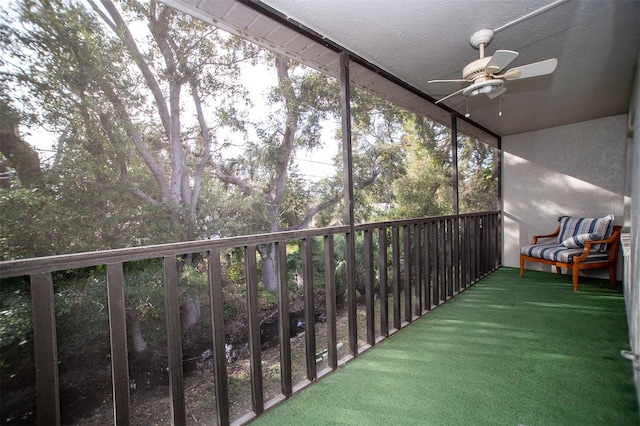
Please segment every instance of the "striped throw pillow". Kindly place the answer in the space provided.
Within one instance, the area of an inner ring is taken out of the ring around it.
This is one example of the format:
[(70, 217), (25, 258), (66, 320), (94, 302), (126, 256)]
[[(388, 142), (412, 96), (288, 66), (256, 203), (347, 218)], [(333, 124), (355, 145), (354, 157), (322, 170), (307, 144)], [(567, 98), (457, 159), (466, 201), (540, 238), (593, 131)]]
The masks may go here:
[(601, 240), (602, 238), (601, 236), (593, 233), (586, 234), (579, 234), (575, 236), (562, 241), (562, 245), (568, 248), (580, 248), (584, 247), (585, 242), (592, 241)]

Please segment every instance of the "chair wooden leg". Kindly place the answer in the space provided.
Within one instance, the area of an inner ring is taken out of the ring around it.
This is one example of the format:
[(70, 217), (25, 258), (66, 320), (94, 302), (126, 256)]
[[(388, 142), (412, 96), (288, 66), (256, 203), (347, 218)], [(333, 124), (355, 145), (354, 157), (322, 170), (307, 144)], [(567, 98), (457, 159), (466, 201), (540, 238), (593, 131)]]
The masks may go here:
[(576, 292), (578, 292), (578, 278), (579, 268), (576, 266), (575, 265), (572, 269), (572, 276), (573, 290)]
[(609, 274), (610, 284), (613, 288), (614, 287), (617, 285), (616, 274), (616, 269), (615, 265), (613, 265), (609, 267)]
[(524, 273), (524, 259), (522, 255), (520, 255), (520, 272), (519, 276), (522, 277), (523, 277)]

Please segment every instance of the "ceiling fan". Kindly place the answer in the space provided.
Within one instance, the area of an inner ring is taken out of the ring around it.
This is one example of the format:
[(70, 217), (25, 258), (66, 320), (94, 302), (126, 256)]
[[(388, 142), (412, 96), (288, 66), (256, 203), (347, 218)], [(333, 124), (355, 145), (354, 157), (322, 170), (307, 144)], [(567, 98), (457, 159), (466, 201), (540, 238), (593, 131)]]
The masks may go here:
[(504, 85), (507, 81), (536, 77), (553, 73), (557, 65), (557, 59), (553, 58), (538, 62), (513, 68), (503, 71), (519, 54), (515, 51), (505, 50), (498, 50), (491, 56), (485, 56), (485, 48), (493, 39), (494, 31), (490, 29), (483, 29), (473, 34), (470, 39), (470, 43), (474, 48), (479, 49), (479, 58), (464, 67), (462, 73), (462, 79), (442, 80), (431, 80), (427, 83), (471, 83), (471, 84), (444, 97), (435, 102), (436, 104), (456, 95), (463, 94), (468, 98), (481, 94), (485, 94), (492, 100), (507, 91)]

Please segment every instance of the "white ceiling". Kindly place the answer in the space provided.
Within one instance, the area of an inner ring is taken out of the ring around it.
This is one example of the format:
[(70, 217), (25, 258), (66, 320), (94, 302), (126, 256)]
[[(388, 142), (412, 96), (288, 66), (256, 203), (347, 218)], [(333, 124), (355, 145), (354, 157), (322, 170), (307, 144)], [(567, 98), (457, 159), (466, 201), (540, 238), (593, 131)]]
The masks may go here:
[[(638, 63), (640, 32), (640, 2), (636, 0), (572, 0), (566, 1), (540, 0), (239, 0), (161, 0), (166, 3), (199, 18), (336, 76), (340, 65), (335, 44), (401, 80), (418, 91), (438, 99), (462, 87), (458, 84), (427, 84), (427, 80), (461, 78), (461, 68), (478, 57), (478, 52), (469, 45), (471, 33), (483, 28), (500, 29), (487, 49), (487, 56), (499, 49), (515, 50), (520, 54), (509, 67), (522, 65), (554, 57), (558, 58), (558, 67), (552, 75), (507, 83), (508, 90), (502, 97), (502, 116), (498, 116), (499, 100), (480, 95), (469, 99), (470, 119), (496, 134), (503, 136), (624, 113), (628, 111), (633, 78)], [(446, 122), (449, 113), (406, 91), (399, 90), (380, 76), (355, 63), (351, 68), (351, 78), (359, 85), (396, 100), (402, 105)], [(461, 95), (445, 101), (446, 105), (462, 114), (466, 113), (466, 98)], [(523, 21), (510, 25), (520, 18), (555, 2), (559, 5)], [(321, 37), (302, 37), (290, 28), (299, 25)], [(274, 13), (272, 19), (255, 11), (264, 8)], [(322, 36), (331, 42), (330, 48), (324, 46)]]
[[(487, 56), (499, 49), (515, 50), (521, 54), (510, 66), (517, 66), (554, 57), (558, 58), (558, 67), (553, 75), (506, 83), (508, 90), (502, 97), (503, 117), (498, 116), (499, 101), (482, 95), (469, 99), (469, 109), (472, 120), (501, 136), (624, 113), (628, 110), (633, 77), (638, 62), (640, 29), (640, 1), (571, 0), (498, 32), (487, 48)], [(469, 38), (473, 32), (485, 28), (496, 29), (554, 2), (549, 0), (341, 0), (262, 0), (272, 7), (434, 98), (440, 98), (462, 87), (458, 84), (427, 84), (427, 80), (461, 78), (461, 70), (465, 65), (478, 57), (478, 51), (469, 46)], [(461, 95), (449, 99), (446, 104), (463, 114), (466, 110), (466, 98)]]

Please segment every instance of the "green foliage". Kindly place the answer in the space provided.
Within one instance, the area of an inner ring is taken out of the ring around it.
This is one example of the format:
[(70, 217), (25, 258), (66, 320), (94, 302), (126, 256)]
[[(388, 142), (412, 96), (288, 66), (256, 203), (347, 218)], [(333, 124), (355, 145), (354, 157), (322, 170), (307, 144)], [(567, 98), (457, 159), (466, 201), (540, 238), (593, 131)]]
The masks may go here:
[[(335, 238), (335, 250), (336, 268), (335, 272), (336, 284), (336, 294), (338, 295), (346, 293), (347, 273), (347, 263), (346, 238)], [(357, 233), (355, 237), (355, 271), (356, 279), (355, 286), (357, 290), (361, 295), (365, 295), (366, 266), (365, 268), (365, 251), (364, 249), (365, 241), (363, 233)], [(380, 284), (379, 279), (379, 267), (378, 262), (374, 262), (373, 266), (374, 270), (374, 290), (378, 289)], [(372, 235), (372, 249), (375, 256), (379, 249), (377, 235)]]
[(396, 218), (408, 218), (452, 214), (451, 163), (443, 160), (441, 153), (428, 148), (427, 141), (419, 139), (410, 139), (406, 146), (408, 165), (406, 175), (394, 181), (392, 186), (398, 202), (392, 212), (391, 217)]
[(106, 279), (103, 269), (87, 269), (59, 273), (54, 280), (54, 300), (56, 315), (58, 354), (64, 368), (73, 364), (89, 365), (100, 360), (107, 360), (109, 353), (109, 329), (106, 287)]
[(130, 262), (124, 266), (125, 288), (125, 304), (128, 320), (128, 328), (132, 327), (131, 321), (135, 318), (140, 321), (143, 334), (145, 339), (153, 348), (166, 339), (165, 327), (164, 292), (162, 265), (160, 261), (153, 259), (144, 261)]
[[(286, 254), (287, 263), (289, 290), (294, 293), (301, 293), (301, 288), (303, 269), (303, 247), (304, 241), (300, 240), (291, 240), (287, 246), (287, 256)], [(323, 289), (325, 284), (324, 275), (324, 246), (323, 241), (319, 238), (311, 238), (312, 251), (313, 283), (314, 288)]]
[(0, 380), (4, 388), (16, 386), (24, 386), (23, 378), (32, 374), (33, 366), (32, 308), (28, 281), (22, 278), (15, 279), (4, 279), (0, 281)]
[(471, 137), (459, 137), (458, 146), (459, 168), (459, 186), (460, 212), (464, 213), (494, 210), (498, 208), (498, 181), (497, 177), (498, 165), (497, 150)]
[(2, 287), (0, 287), (0, 348), (15, 344), (22, 345), (26, 344), (27, 338), (31, 332), (31, 297), (28, 288), (28, 283), (21, 279), (7, 279), (2, 281)]
[(41, 190), (35, 189), (31, 190), (19, 188), (12, 190), (0, 189), (0, 207), (2, 211), (0, 215), (0, 227), (3, 231), (0, 235), (0, 260), (7, 260), (32, 256), (43, 256), (50, 253), (49, 248), (57, 242), (54, 237), (55, 229), (49, 228), (53, 221), (54, 212), (50, 208), (50, 200)]
[(259, 308), (265, 310), (271, 309), (277, 306), (277, 294), (268, 290), (260, 283), (258, 286), (258, 290)]
[(182, 297), (187, 297), (199, 293), (206, 292), (208, 289), (208, 279), (206, 271), (204, 272), (200, 271), (197, 267), (189, 265), (183, 265), (179, 277), (179, 286)]

